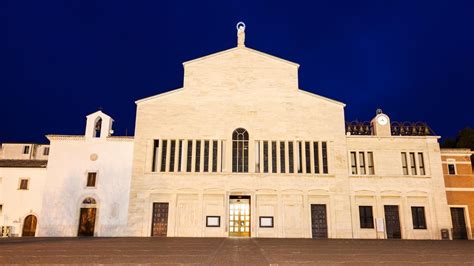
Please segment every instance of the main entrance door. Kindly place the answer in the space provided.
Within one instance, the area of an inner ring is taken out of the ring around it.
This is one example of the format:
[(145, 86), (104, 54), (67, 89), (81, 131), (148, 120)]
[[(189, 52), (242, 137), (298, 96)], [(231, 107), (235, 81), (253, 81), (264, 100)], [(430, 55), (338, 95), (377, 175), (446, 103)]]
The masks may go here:
[(153, 210), (152, 225), (151, 236), (163, 237), (167, 237), (168, 215), (169, 207), (169, 203), (153, 203)]
[(35, 236), (36, 227), (37, 223), (37, 218), (33, 215), (28, 215), (24, 220), (23, 228), (22, 232), (22, 236)]
[(453, 234), (453, 239), (467, 239), (467, 232), (464, 213), (464, 208), (451, 208), (451, 215), (452, 219), (453, 229), (452, 236)]
[(229, 213), (229, 236), (235, 236), (250, 237), (250, 196), (230, 196)]
[(326, 205), (324, 204), (311, 204), (311, 211), (312, 233), (312, 238), (328, 238), (327, 218)]
[(80, 219), (79, 223), (78, 236), (92, 236), (94, 235), (94, 231), (96, 215), (96, 208), (81, 208), (80, 211)]
[(387, 238), (392, 239), (401, 239), (400, 219), (399, 218), (399, 207), (396, 205), (386, 205), (384, 206), (385, 218), (386, 224)]

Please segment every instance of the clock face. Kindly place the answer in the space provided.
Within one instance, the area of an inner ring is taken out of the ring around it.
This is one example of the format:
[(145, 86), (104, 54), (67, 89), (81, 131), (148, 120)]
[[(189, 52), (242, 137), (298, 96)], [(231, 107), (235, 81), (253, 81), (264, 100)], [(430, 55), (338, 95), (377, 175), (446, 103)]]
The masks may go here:
[(380, 116), (377, 118), (377, 122), (381, 125), (386, 125), (388, 122), (388, 118), (384, 116)]

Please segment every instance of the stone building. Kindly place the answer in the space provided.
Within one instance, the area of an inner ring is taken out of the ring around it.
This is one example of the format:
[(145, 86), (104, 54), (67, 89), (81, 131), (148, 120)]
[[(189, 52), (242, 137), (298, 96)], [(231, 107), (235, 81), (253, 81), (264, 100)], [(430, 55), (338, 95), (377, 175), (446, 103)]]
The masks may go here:
[(113, 119), (101, 111), (99, 111), (87, 116), (85, 135), (48, 135), (51, 151), (49, 158), (42, 202), (43, 206), (37, 233), (38, 236), (122, 236), (127, 235), (127, 212), (132, 160), (133, 142), (133, 137), (111, 136)]
[(184, 84), (182, 88), (137, 101), (137, 111), (128, 223), (130, 236), (179, 236), (212, 237), (242, 236), (253, 237), (374, 238), (436, 239), (441, 237), (440, 230), (451, 226), (449, 210), (446, 199), (438, 138), (414, 127), (415, 134), (405, 134), (404, 127), (394, 127), (387, 115), (379, 111), (365, 131), (355, 131), (345, 124), (343, 103), (301, 90), (298, 85), (298, 64), (245, 47), (245, 26), (239, 25), (237, 47), (184, 63)]
[(450, 230), (453, 238), (472, 238), (473, 178), (472, 169), (468, 168), (469, 150), (441, 150), (436, 137), (426, 124), (391, 122), (389, 116), (378, 109), (370, 123), (346, 123), (344, 111), (345, 104), (300, 89), (298, 83), (298, 64), (245, 47), (245, 25), (238, 24), (237, 47), (184, 63), (184, 82), (181, 88), (137, 101), (135, 137), (113, 136), (112, 118), (101, 111), (88, 115), (84, 135), (48, 135), (49, 145), (25, 144), (3, 144), (0, 153), (0, 226), (9, 226), (9, 232), (19, 236), (132, 236), (225, 237), (363, 238), (441, 239), (441, 229)]
[(442, 149), (441, 151), (443, 168), (448, 203), (450, 210), (452, 222), (452, 235), (453, 239), (472, 239), (474, 232), (474, 176), (472, 168), (471, 155), (474, 153), (468, 149)]
[(41, 202), (43, 198), (43, 190), (46, 177), (46, 172), (47, 160), (49, 152), (49, 145), (36, 144), (32, 143), (5, 143), (1, 145), (0, 155), (0, 236), (34, 236), (38, 219), (42, 207)]

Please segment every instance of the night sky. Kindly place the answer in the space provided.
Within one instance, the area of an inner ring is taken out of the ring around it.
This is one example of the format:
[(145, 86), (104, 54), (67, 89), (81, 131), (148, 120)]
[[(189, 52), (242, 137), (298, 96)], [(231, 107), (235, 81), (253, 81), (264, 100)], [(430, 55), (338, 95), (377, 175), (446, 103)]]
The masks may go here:
[(391, 117), (392, 121), (426, 121), (439, 136), (450, 137), (466, 126), (474, 127), (472, 106), (474, 95), (474, 1), (353, 1), (309, 1), (305, 3), (297, 1), (109, 1), (41, 1), (1, 0), (0, 5), (0, 142), (47, 142), (44, 134), (84, 134), (85, 116), (101, 108), (115, 119), (115, 135), (133, 135), (135, 119), (135, 100), (182, 87), (183, 62), (237, 46), (235, 24), (242, 19), (246, 24), (246, 46), (300, 64), (299, 74), (300, 88), (327, 97), (346, 103), (346, 120), (370, 120), (378, 107)]

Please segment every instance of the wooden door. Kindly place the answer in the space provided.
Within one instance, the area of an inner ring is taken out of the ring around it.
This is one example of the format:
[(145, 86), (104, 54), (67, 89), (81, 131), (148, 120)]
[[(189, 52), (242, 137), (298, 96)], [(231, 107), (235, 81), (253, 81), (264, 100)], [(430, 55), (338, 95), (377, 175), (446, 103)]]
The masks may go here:
[(25, 219), (24, 221), (22, 233), (22, 236), (35, 236), (36, 227), (37, 223), (37, 218), (33, 215), (28, 215)]
[(384, 206), (385, 218), (386, 226), (387, 238), (392, 239), (401, 239), (401, 231), (400, 224), (399, 211), (399, 207), (396, 205), (386, 205)]
[(311, 211), (312, 233), (312, 237), (315, 238), (328, 238), (327, 218), (326, 205), (324, 204), (311, 204)]
[(169, 203), (153, 203), (153, 207), (152, 224), (151, 236), (166, 237), (167, 235), (168, 215), (169, 207)]
[(78, 236), (94, 236), (94, 232), (96, 215), (96, 208), (81, 208), (80, 211), (79, 225), (78, 232)]
[(467, 230), (465, 221), (464, 208), (451, 208), (451, 215), (453, 227), (453, 233), (452, 231), (453, 239), (467, 239)]

